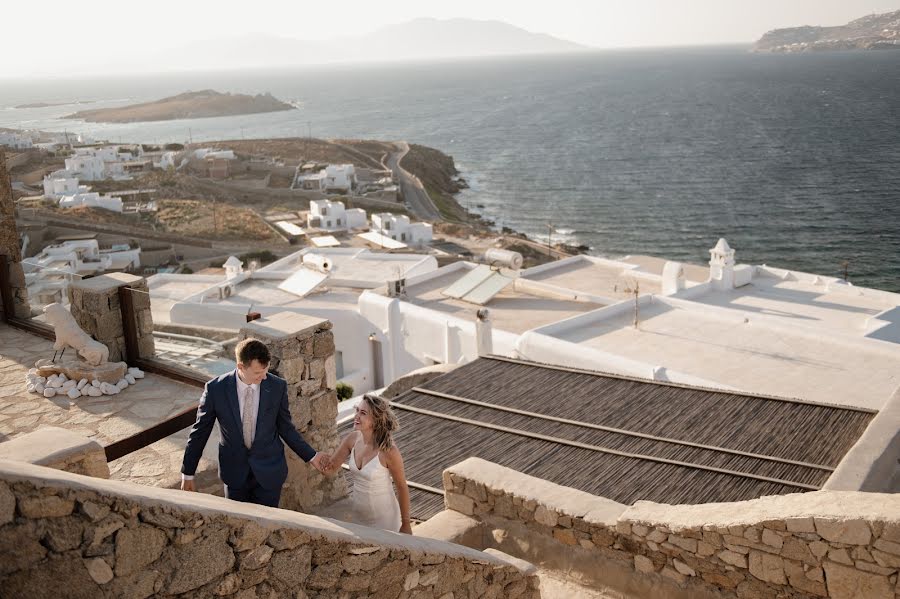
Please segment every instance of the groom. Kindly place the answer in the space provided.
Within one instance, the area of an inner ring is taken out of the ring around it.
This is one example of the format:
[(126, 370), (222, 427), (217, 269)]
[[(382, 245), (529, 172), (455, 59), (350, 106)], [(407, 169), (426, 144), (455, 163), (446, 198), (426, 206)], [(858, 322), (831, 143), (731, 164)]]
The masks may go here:
[(225, 496), (230, 499), (277, 507), (288, 469), (282, 440), (300, 457), (321, 472), (328, 466), (328, 457), (316, 451), (306, 443), (292, 423), (285, 380), (267, 373), (270, 360), (268, 348), (259, 340), (248, 338), (237, 344), (236, 351), (237, 369), (208, 382), (198, 408), (197, 419), (191, 430), (183, 459), (181, 489), (195, 492), (193, 476), (215, 422), (219, 421), (221, 436), (219, 451), (219, 475), (225, 486)]

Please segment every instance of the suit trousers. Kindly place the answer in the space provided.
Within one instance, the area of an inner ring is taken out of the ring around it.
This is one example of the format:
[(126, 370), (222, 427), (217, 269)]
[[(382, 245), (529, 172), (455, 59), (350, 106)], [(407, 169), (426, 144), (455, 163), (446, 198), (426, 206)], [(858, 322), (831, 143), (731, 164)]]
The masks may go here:
[(245, 482), (239, 487), (224, 485), (225, 493), (226, 498), (238, 501), (252, 503), (277, 508), (280, 500), (281, 488), (271, 489), (266, 489), (260, 486), (251, 470)]

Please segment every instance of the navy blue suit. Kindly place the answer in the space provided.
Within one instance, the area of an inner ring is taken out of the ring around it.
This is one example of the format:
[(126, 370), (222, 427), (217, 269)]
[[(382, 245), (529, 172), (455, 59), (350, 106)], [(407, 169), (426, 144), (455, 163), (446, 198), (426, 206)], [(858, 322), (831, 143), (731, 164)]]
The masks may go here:
[(247, 449), (244, 442), (237, 390), (237, 370), (207, 382), (198, 408), (197, 419), (191, 430), (184, 456), (181, 473), (193, 476), (215, 422), (219, 422), (221, 434), (219, 449), (219, 475), (226, 487), (226, 497), (277, 507), (282, 487), (287, 477), (288, 468), (282, 441), (307, 463), (317, 453), (302, 437), (293, 425), (288, 404), (286, 381), (270, 373), (260, 383), (258, 413), (255, 434), (251, 447)]

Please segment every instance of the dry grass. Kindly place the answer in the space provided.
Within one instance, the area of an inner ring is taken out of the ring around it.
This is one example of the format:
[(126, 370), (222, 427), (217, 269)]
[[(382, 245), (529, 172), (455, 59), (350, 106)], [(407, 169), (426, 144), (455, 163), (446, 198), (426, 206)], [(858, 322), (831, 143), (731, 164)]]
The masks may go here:
[(254, 211), (220, 203), (204, 202), (197, 200), (160, 200), (157, 221), (164, 226), (167, 231), (194, 237), (222, 239), (248, 239), (264, 241), (274, 240), (274, 234)]

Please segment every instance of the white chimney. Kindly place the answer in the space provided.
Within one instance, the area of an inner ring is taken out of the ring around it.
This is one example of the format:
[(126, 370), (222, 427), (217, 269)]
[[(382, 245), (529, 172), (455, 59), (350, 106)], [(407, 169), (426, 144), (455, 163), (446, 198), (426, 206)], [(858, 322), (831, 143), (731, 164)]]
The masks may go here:
[(734, 288), (734, 268), (735, 264), (734, 257), (735, 252), (728, 244), (724, 238), (720, 238), (715, 247), (709, 251), (711, 256), (710, 263), (710, 277), (717, 289), (724, 290), (729, 290)]
[(476, 314), (476, 344), (478, 356), (486, 356), (493, 353), (492, 342), (492, 325), (488, 308), (480, 308)]

